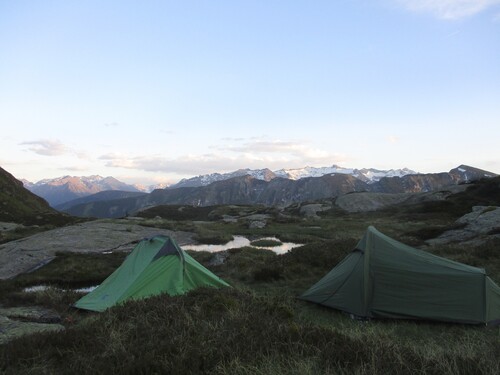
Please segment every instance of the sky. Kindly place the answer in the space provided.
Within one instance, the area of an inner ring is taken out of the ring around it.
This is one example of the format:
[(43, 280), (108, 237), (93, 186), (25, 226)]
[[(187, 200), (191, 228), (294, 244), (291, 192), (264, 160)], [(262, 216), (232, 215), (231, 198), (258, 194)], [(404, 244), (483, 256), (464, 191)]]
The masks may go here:
[(422, 173), (443, 172), (464, 164), (500, 174), (500, 0), (179, 0), (175, 1), (77, 0), (0, 0), (0, 166), (15, 176), (32, 182), (63, 176), (112, 176), (124, 182), (143, 184), (171, 183), (200, 174), (229, 172), (237, 169), (323, 167), (335, 164), (346, 168), (411, 169)]

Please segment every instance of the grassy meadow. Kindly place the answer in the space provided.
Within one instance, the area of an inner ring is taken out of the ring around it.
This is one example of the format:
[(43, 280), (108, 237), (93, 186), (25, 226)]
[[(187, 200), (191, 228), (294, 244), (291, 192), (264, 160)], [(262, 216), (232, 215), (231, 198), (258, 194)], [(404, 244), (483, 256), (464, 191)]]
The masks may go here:
[[(165, 206), (143, 212), (143, 225), (193, 232), (206, 243), (216, 243), (236, 235), (243, 235), (252, 240), (272, 236), (284, 242), (290, 241), (305, 244), (283, 255), (251, 247), (228, 250), (224, 264), (211, 265), (215, 255), (207, 252), (189, 252), (201, 263), (233, 286), (219, 290), (202, 288), (182, 296), (162, 295), (117, 306), (102, 313), (93, 313), (77, 310), (70, 306), (83, 294), (66, 289), (98, 284), (120, 265), (126, 254), (59, 254), (54, 261), (32, 273), (0, 282), (0, 304), (6, 306), (35, 305), (53, 308), (61, 315), (65, 330), (59, 333), (42, 333), (21, 337), (0, 346), (0, 372), (7, 374), (51, 374), (58, 373), (109, 374), (354, 374), (500, 374), (500, 328), (419, 321), (389, 320), (358, 321), (343, 313), (299, 300), (295, 298), (317, 281), (351, 251), (369, 224), (401, 241), (414, 246), (422, 246), (426, 240), (454, 226), (454, 220), (462, 214), (463, 206), (477, 204), (471, 192), (469, 198), (460, 195), (445, 203), (432, 202), (368, 213), (349, 214), (337, 208), (318, 213), (319, 219), (306, 219), (300, 215), (299, 204), (283, 210), (268, 207), (226, 206), (199, 209)], [(426, 249), (434, 253), (475, 266), (484, 267), (496, 282), (500, 282), (500, 241), (493, 240), (475, 247), (455, 245)], [(244, 218), (250, 215), (267, 215), (265, 228), (252, 228)], [(44, 291), (25, 293), (23, 287), (41, 284), (55, 286)], [(228, 216), (239, 217), (237, 221), (222, 220)]]

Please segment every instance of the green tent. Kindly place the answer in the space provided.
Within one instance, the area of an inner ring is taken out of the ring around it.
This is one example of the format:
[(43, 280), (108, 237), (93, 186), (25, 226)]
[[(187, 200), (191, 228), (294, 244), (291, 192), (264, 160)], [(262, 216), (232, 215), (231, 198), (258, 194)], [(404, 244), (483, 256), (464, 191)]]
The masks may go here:
[(182, 294), (198, 287), (205, 286), (220, 287), (229, 285), (200, 264), (180, 248), (173, 239), (165, 236), (155, 236), (148, 239), (143, 239), (127, 257), (120, 267), (113, 272), (101, 285), (75, 303), (74, 307), (96, 311), (103, 311), (112, 306), (131, 299), (139, 299), (167, 292), (170, 296)]
[(353, 251), (324, 277), (299, 298), (347, 312), (356, 316), (366, 318), (377, 318), (424, 319), (475, 324), (500, 324), (500, 288), (486, 274), (484, 270), (439, 257), (403, 244), (379, 232), (371, 225), (364, 236)]

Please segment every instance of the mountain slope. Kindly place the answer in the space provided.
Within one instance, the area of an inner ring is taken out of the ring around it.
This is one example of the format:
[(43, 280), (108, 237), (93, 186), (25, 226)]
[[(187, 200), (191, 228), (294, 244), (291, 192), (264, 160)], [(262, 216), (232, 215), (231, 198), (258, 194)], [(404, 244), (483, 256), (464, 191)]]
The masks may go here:
[(50, 207), (48, 203), (42, 198), (25, 189), (22, 182), (18, 180), (12, 175), (0, 167), (0, 221), (17, 223), (29, 225), (36, 224), (44, 224), (48, 223), (53, 224), (68, 222), (69, 218)]
[(248, 169), (240, 169), (234, 172), (219, 174), (221, 173), (216, 173), (194, 177), (187, 179), (183, 179), (175, 185), (170, 186), (170, 188), (191, 187), (197, 187), (206, 186), (216, 182), (227, 180), (236, 177), (246, 176), (250, 176), (257, 179), (265, 181), (269, 181), (278, 176), (273, 172), (267, 168), (265, 169), (254, 170)]
[(137, 197), (147, 194), (148, 193), (114, 190), (106, 190), (90, 195), (80, 198), (75, 199), (55, 206), (56, 209), (60, 211), (64, 211), (69, 209), (74, 206), (95, 202), (102, 201), (109, 201), (117, 199), (122, 199), (126, 198)]

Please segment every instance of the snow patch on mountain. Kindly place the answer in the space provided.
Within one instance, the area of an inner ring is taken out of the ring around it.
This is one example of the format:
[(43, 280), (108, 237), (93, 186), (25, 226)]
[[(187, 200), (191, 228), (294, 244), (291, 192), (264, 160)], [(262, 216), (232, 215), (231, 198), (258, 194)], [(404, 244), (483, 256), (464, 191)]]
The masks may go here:
[(385, 177), (402, 177), (409, 174), (415, 174), (417, 173), (407, 168), (400, 169), (380, 170), (371, 168), (369, 169), (359, 169), (345, 168), (335, 165), (328, 167), (322, 167), (318, 168), (314, 167), (307, 167), (299, 169), (282, 169), (275, 172), (277, 176), (294, 180), (297, 180), (303, 178), (316, 177), (320, 177), (324, 175), (335, 174), (348, 174), (361, 180), (368, 183), (374, 183)]
[(236, 171), (228, 173), (216, 173), (198, 176), (187, 179), (183, 179), (176, 184), (171, 186), (172, 188), (187, 187), (193, 187), (206, 186), (212, 183), (225, 180), (236, 177), (244, 176), (248, 175), (257, 179), (262, 180), (269, 181), (277, 176), (271, 170), (267, 169), (260, 169), (256, 170), (248, 169), (240, 169)]
[(248, 175), (256, 179), (268, 181), (277, 177), (295, 180), (306, 178), (317, 177), (334, 174), (344, 174), (351, 175), (367, 183), (373, 183), (378, 181), (384, 177), (401, 177), (410, 174), (417, 173), (407, 168), (399, 169), (382, 170), (372, 169), (362, 169), (344, 168), (333, 164), (331, 167), (308, 167), (293, 169), (281, 169), (274, 172), (268, 169), (259, 169), (255, 170), (249, 169), (242, 169), (228, 173), (216, 173), (204, 175), (182, 180), (178, 183), (171, 186), (171, 188), (186, 187), (194, 187), (205, 186), (218, 181), (221, 181), (240, 176)]

